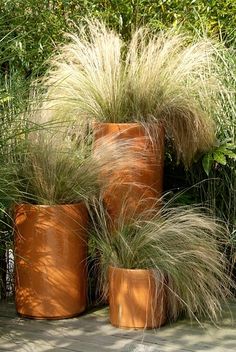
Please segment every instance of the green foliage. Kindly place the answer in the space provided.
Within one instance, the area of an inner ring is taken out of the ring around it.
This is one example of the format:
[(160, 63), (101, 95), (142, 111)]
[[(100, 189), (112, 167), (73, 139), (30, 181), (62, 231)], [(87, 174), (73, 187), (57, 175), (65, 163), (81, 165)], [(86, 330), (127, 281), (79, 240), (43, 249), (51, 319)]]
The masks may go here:
[(97, 191), (97, 173), (98, 167), (94, 159), (90, 157), (89, 148), (85, 138), (82, 140), (70, 141), (61, 137), (58, 131), (60, 127), (59, 124), (56, 128), (52, 128), (50, 133), (44, 130), (30, 134), (27, 142), (23, 142), (24, 145), (21, 149), (17, 164), (15, 170), (15, 186), (18, 190), (18, 194), (15, 201), (28, 202), (35, 204), (51, 205), (62, 204), (78, 203), (82, 200), (87, 200), (89, 196), (94, 195)]
[[(174, 182), (173, 179), (167, 189), (176, 187), (187, 188), (191, 188), (188, 192), (191, 196), (193, 203), (201, 203), (205, 206), (209, 207), (213, 213), (227, 223), (232, 237), (228, 244), (227, 249), (233, 264), (235, 261), (236, 245), (235, 240), (236, 218), (236, 162), (235, 158), (236, 148), (236, 101), (235, 97), (236, 85), (236, 68), (235, 51), (232, 47), (227, 51), (223, 45), (223, 50), (219, 49), (219, 72), (224, 78), (224, 84), (228, 88), (224, 91), (222, 91), (216, 102), (222, 106), (213, 116), (216, 122), (217, 132), (216, 130), (217, 143), (211, 150), (204, 155), (199, 155), (196, 161), (187, 172), (179, 165), (178, 169), (173, 169), (173, 165), (172, 158), (166, 168), (166, 178), (168, 178), (168, 173), (173, 174)], [(175, 184), (178, 179), (178, 185)]]
[(10, 43), (4, 50), (4, 55), (0, 52), (0, 61), (1, 69), (5, 72), (11, 69), (20, 71), (25, 76), (34, 75), (41, 75), (46, 69), (45, 61), (50, 57), (52, 50), (64, 41), (62, 32), (73, 32), (76, 24), (80, 24), (85, 16), (98, 18), (105, 21), (110, 27), (118, 30), (125, 39), (129, 39), (132, 33), (138, 26), (148, 24), (153, 28), (158, 29), (181, 25), (190, 30), (202, 32), (202, 27), (209, 34), (222, 37), (229, 45), (235, 42), (236, 5), (234, 0), (216, 0), (206, 1), (184, 0), (161, 0), (157, 1), (141, 0), (82, 0), (78, 1), (70, 0), (44, 0), (40, 1), (30, 0), (16, 0), (12, 1), (2, 0), (0, 6), (0, 38), (4, 38)]
[(9, 44), (4, 50), (4, 56), (5, 60), (1, 63), (4, 71), (12, 70), (21, 72), (25, 77), (33, 74), (37, 75), (45, 71), (44, 62), (61, 39), (62, 31), (70, 28), (66, 24), (66, 17), (65, 19), (60, 5), (61, 1), (48, 1), (36, 2), (32, 0), (17, 0), (15, 1), (7, 1), (1, 2), (0, 9), (0, 18), (1, 30), (0, 34)]
[[(10, 70), (6, 75), (0, 70), (0, 296), (5, 298), (6, 290), (6, 260), (5, 251), (12, 246), (12, 233), (11, 220), (7, 213), (7, 211), (10, 207), (14, 198), (16, 195), (15, 180), (13, 176), (13, 158), (16, 152), (16, 143), (18, 139), (23, 138), (28, 129), (24, 115), (26, 108), (26, 96), (28, 98), (28, 85), (22, 77), (16, 73), (14, 74)], [(6, 42), (3, 37), (0, 41), (0, 53), (5, 52), (6, 46)], [(0, 60), (4, 61), (4, 57), (2, 55)]]
[[(82, 201), (88, 202), (98, 194), (98, 191), (102, 191), (107, 179), (113, 171), (125, 167), (127, 162), (132, 164), (132, 157), (136, 158), (135, 154), (132, 156), (130, 150), (129, 143), (125, 141), (117, 141), (114, 135), (102, 138), (102, 143), (97, 143), (94, 151), (93, 148), (91, 131), (83, 128), (79, 124), (71, 126), (67, 121), (61, 121), (53, 124), (37, 124), (37, 130), (32, 129), (28, 131), (27, 136), (17, 143), (18, 149), (16, 153), (11, 166), (13, 185), (5, 184), (6, 189), (11, 186), (15, 191), (15, 195), (11, 200), (15, 202), (19, 202), (43, 205), (67, 204), (78, 203)], [(129, 153), (129, 158), (125, 157), (125, 153)]]
[(202, 161), (202, 165), (205, 172), (207, 176), (209, 176), (212, 169), (217, 167), (219, 165), (217, 164), (223, 165), (225, 166), (230, 160), (231, 159), (236, 160), (236, 145), (232, 143), (226, 142), (222, 142), (224, 143), (220, 143), (220, 145), (211, 150), (203, 156)]
[(221, 55), (222, 64), (224, 68), (225, 83), (228, 87), (227, 94), (222, 93), (221, 97), (222, 109), (215, 117), (217, 124), (217, 131), (218, 145), (206, 155), (202, 159), (202, 163), (205, 171), (202, 170), (201, 163), (197, 163), (193, 168), (191, 174), (191, 182), (196, 183), (205, 179), (207, 172), (209, 179), (201, 183), (198, 188), (199, 193), (196, 195), (203, 203), (208, 205), (217, 216), (222, 218), (227, 223), (232, 235), (232, 239), (229, 244), (232, 262), (234, 264), (235, 248), (236, 210), (236, 101), (235, 97), (236, 85), (236, 69), (235, 51), (231, 49), (227, 52), (222, 52)]

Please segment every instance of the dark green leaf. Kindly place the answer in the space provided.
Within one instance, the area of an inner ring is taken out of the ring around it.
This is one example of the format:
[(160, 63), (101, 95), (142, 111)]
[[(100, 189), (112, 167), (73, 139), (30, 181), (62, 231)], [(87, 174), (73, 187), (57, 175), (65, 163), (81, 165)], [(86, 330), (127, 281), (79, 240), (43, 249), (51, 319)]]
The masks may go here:
[(208, 177), (210, 172), (210, 171), (212, 167), (212, 165), (214, 161), (213, 156), (212, 158), (212, 153), (208, 153), (206, 154), (205, 154), (202, 160), (202, 165), (204, 170), (207, 175)]
[(220, 164), (222, 165), (226, 165), (227, 162), (226, 157), (224, 154), (218, 151), (216, 151), (213, 153), (213, 157), (214, 161), (215, 161)]

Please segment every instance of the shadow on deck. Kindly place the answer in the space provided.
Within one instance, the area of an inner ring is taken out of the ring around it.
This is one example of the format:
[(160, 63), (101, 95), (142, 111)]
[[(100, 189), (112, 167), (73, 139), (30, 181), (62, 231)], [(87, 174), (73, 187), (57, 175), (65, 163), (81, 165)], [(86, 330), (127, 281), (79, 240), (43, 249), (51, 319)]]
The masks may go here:
[(14, 303), (10, 302), (0, 302), (0, 351), (16, 352), (44, 352), (48, 351), (63, 352), (69, 351), (88, 352), (118, 351), (131, 352), (179, 352), (196, 351), (231, 352), (236, 351), (236, 304), (232, 303), (225, 310), (223, 318), (218, 327), (213, 326), (208, 322), (204, 323), (204, 328), (200, 327), (197, 323), (184, 320), (163, 327), (157, 330), (149, 330), (145, 331), (135, 330), (125, 330), (114, 328), (109, 324), (107, 308), (102, 308), (92, 311), (88, 311), (84, 315), (72, 319), (56, 320), (36, 320), (22, 319), (17, 316), (15, 310)]

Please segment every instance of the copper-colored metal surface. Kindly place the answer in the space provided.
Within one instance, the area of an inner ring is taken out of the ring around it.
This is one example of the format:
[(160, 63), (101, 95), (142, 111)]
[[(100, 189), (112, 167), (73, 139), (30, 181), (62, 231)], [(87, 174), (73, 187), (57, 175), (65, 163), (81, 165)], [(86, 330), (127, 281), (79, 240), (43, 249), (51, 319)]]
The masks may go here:
[(21, 315), (41, 319), (53, 319), (64, 318), (74, 316), (84, 311), (86, 307), (87, 293), (87, 270), (86, 266), (87, 246), (87, 234), (86, 230), (88, 221), (88, 214), (85, 206), (83, 203), (74, 205), (63, 205), (47, 206), (23, 204), (15, 207), (15, 294), (16, 310)]
[(123, 219), (129, 219), (145, 210), (152, 208), (158, 199), (162, 196), (163, 184), (164, 150), (164, 129), (161, 123), (153, 126), (151, 131), (154, 135), (154, 139), (150, 137), (143, 125), (136, 123), (125, 123), (121, 124), (109, 123), (94, 124), (95, 145), (101, 146), (104, 140), (104, 148), (106, 148), (106, 139), (110, 136), (116, 141), (129, 141), (123, 160), (119, 161), (121, 165), (116, 165), (110, 175), (106, 175), (107, 182), (103, 197), (106, 208), (110, 217), (114, 224), (118, 221), (120, 216)]
[(109, 293), (110, 315), (111, 324), (117, 327), (126, 328), (158, 328), (166, 322), (166, 304), (165, 289), (163, 283), (158, 284), (151, 270), (133, 270), (110, 267), (109, 270)]

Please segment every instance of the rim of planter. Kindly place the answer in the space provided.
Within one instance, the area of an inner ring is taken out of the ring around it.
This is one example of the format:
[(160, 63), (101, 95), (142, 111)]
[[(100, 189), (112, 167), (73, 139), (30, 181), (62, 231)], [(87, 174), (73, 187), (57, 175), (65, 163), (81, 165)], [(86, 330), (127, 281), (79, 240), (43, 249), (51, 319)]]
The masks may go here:
[(110, 265), (109, 264), (109, 269), (119, 271), (124, 271), (133, 273), (136, 272), (142, 273), (151, 272), (155, 270), (156, 269), (130, 269), (117, 267)]
[[(124, 129), (127, 130), (135, 128), (136, 129), (143, 132), (144, 131), (149, 128), (150, 128), (150, 130), (154, 129), (154, 130), (158, 129), (161, 134), (165, 135), (165, 130), (164, 123), (160, 120), (161, 121), (143, 123), (138, 121), (136, 122), (117, 122), (119, 123), (113, 122), (104, 122), (94, 121), (92, 124), (93, 129), (95, 133), (95, 134), (100, 132), (99, 130), (103, 131), (102, 130), (102, 126), (105, 127), (112, 126), (116, 127), (116, 130), (122, 130), (119, 132), (123, 132)], [(109, 132), (117, 132), (112, 130)]]
[(80, 205), (85, 204), (84, 201), (80, 201), (82, 202), (75, 203), (71, 203), (57, 204), (50, 205), (48, 204), (39, 204), (23, 203), (16, 203), (15, 202), (14, 207), (24, 206), (29, 207), (40, 208), (59, 207), (69, 206), (73, 207), (71, 206), (76, 206)]
[[(142, 123), (141, 121), (133, 122), (135, 121), (131, 122), (111, 122), (95, 121), (92, 123), (97, 124), (108, 124), (123, 125), (134, 125), (138, 124), (143, 125), (148, 124), (152, 124), (151, 122), (147, 123)], [(153, 123), (155, 123), (154, 121)]]
[(99, 125), (118, 125), (116, 126), (122, 125), (120, 126), (127, 125), (131, 125), (135, 126), (138, 125), (142, 126), (151, 125), (162, 125), (163, 127), (163, 123), (160, 119), (160, 121), (146, 122), (136, 121), (138, 122), (109, 122), (97, 121), (93, 121), (92, 125), (94, 126)]

